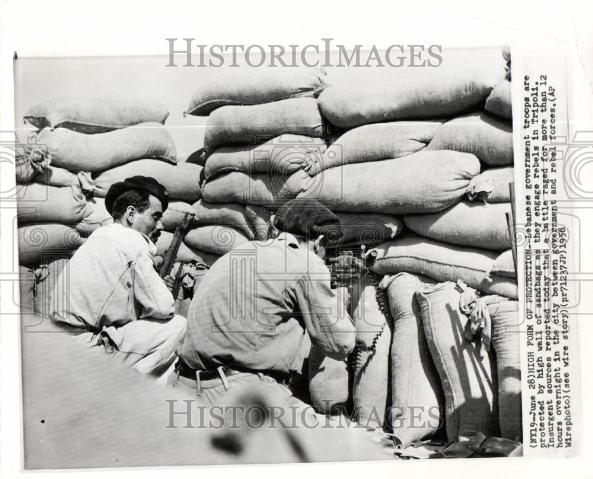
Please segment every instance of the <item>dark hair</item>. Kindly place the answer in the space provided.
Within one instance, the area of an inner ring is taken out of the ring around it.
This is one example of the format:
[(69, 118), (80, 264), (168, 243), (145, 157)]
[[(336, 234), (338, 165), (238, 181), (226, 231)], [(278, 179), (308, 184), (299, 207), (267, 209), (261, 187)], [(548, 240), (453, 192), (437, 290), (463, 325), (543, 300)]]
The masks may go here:
[(126, 211), (129, 206), (133, 206), (141, 213), (145, 211), (149, 206), (149, 199), (150, 193), (147, 191), (139, 189), (131, 189), (126, 191), (117, 197), (114, 202), (112, 212), (111, 214), (114, 219), (119, 219)]

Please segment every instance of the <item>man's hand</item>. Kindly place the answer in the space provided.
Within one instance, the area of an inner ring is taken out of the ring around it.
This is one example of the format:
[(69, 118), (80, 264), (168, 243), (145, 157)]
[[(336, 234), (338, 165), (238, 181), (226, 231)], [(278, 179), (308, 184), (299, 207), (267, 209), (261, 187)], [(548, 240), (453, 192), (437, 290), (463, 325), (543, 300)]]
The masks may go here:
[(168, 275), (163, 278), (164, 283), (169, 290), (170, 291), (172, 291), (174, 286), (175, 280), (174, 278)]

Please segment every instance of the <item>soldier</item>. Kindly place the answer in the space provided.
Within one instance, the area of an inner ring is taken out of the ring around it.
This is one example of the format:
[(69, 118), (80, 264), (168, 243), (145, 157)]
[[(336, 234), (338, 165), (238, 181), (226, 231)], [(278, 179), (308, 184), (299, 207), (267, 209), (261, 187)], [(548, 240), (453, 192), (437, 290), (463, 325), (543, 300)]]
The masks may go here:
[(154, 268), (155, 240), (162, 229), (161, 217), (168, 204), (168, 194), (166, 188), (151, 177), (135, 176), (111, 186), (105, 198), (106, 209), (113, 216), (114, 222), (96, 230), (75, 253), (62, 273), (66, 277), (58, 279), (51, 298), (51, 320), (78, 334), (91, 347), (102, 346), (108, 352), (124, 356), (125, 362), (141, 373), (159, 376), (166, 372), (176, 359), (176, 350), (185, 332), (186, 318), (175, 314), (173, 297), (170, 291), (173, 281), (169, 277), (165, 283)]
[(331, 289), (330, 273), (323, 260), (326, 247), (341, 240), (342, 232), (337, 216), (317, 201), (292, 200), (281, 207), (271, 221), (276, 236), (264, 242), (255, 241), (238, 246), (214, 263), (197, 290), (188, 312), (188, 331), (180, 349), (177, 376), (172, 381), (193, 389), (210, 406), (228, 405), (228, 391), (240, 391), (249, 386), (260, 385), (278, 398), (279, 391), (290, 405), (309, 407), (294, 397), (286, 386), (292, 371), (300, 371), (311, 341), (328, 355), (343, 360), (354, 347), (356, 330), (346, 311), (348, 296), (345, 288)]

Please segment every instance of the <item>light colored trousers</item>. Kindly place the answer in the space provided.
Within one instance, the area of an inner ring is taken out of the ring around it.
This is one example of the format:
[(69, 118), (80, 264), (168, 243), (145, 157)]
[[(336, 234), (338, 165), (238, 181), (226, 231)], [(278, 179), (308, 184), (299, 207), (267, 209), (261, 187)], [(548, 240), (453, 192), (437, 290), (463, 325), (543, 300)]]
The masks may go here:
[[(103, 328), (102, 332), (98, 334), (86, 332), (78, 336), (78, 340), (90, 347), (101, 349), (120, 358), (139, 373), (159, 377), (164, 375), (172, 365), (177, 357), (177, 350), (184, 336), (186, 329), (186, 317), (176, 315), (169, 320), (154, 320), (147, 318), (130, 322), (120, 327), (111, 326)], [(105, 335), (110, 341), (106, 340)]]
[(197, 393), (196, 381), (185, 377), (178, 377), (174, 371), (167, 381), (169, 385), (183, 389), (200, 404), (208, 409), (221, 408), (217, 412), (224, 416), (226, 426), (237, 427), (236, 420), (240, 420), (242, 415), (251, 413), (250, 409), (258, 405), (264, 407), (272, 422), (284, 427), (310, 427), (320, 422), (320, 416), (316, 414), (312, 407), (294, 396), (290, 389), (269, 376), (246, 372), (233, 375), (227, 377), (228, 389), (220, 379), (212, 379), (201, 382), (201, 392)]

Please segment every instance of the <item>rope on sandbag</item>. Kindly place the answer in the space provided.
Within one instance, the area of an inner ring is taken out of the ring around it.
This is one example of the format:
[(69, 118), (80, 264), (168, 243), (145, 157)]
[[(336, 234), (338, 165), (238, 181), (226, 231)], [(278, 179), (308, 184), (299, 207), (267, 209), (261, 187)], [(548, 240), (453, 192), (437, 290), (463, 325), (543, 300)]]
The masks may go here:
[(493, 295), (481, 296), (479, 291), (469, 287), (460, 280), (457, 283), (457, 287), (460, 292), (459, 309), (469, 318), (464, 329), (464, 337), (470, 341), (480, 339), (486, 351), (490, 351), (492, 328), (492, 323), (489, 311), (488, 306), (502, 301), (506, 298), (498, 295)]

